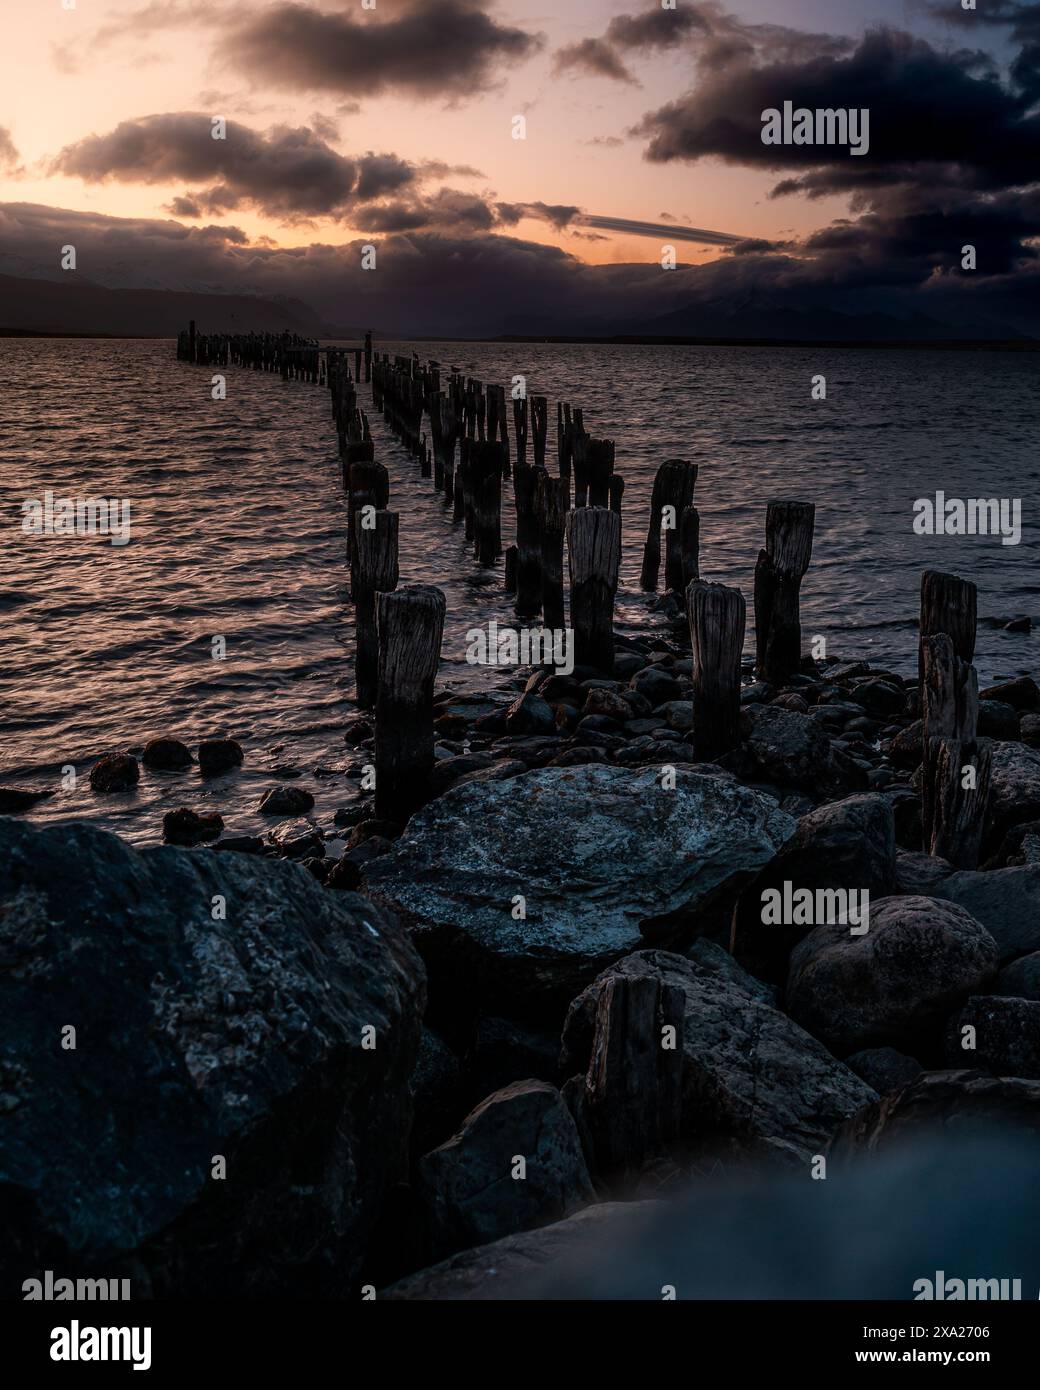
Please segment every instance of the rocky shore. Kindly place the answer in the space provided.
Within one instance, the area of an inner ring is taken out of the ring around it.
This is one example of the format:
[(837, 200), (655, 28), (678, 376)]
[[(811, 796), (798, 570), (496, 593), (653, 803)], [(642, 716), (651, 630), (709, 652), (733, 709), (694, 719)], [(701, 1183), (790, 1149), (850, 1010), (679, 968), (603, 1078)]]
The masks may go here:
[[(525, 1268), (635, 1223), (660, 1201), (702, 1189), (719, 1169), (805, 1175), (820, 1161), (870, 1160), (894, 1138), (1011, 1124), (1034, 1144), (1040, 1132), (1040, 687), (1021, 676), (981, 692), (978, 733), (992, 742), (992, 772), (981, 868), (965, 871), (921, 853), (921, 724), (916, 683), (864, 663), (810, 662), (780, 690), (745, 677), (740, 747), (713, 764), (693, 759), (690, 655), (679, 642), (659, 635), (618, 640), (612, 680), (590, 669), (520, 671), (484, 696), (436, 694), (437, 750), (426, 803), (404, 827), (377, 819), (365, 791), (322, 825), (303, 779), (272, 787), (259, 810), (270, 829), (226, 838), (220, 818), (184, 808), (165, 817), (166, 845), (138, 853), (101, 830), (0, 819), (0, 1006), (8, 1023), (0, 1073), (0, 1187), (12, 1240), (1, 1258), (6, 1286), (48, 1268), (132, 1278), (135, 1296), (211, 1293), (489, 1297), (494, 1269)], [(846, 921), (764, 921), (764, 895), (794, 890), (868, 894), (870, 928), (857, 934)], [(113, 796), (141, 776), (137, 759), (118, 751), (95, 765), (92, 786)], [(200, 770), (233, 770), (250, 751), (229, 739), (199, 748)], [(371, 758), (373, 727), (360, 716), (344, 732), (359, 783)], [(192, 751), (164, 738), (144, 750), (145, 769), (182, 768)]]

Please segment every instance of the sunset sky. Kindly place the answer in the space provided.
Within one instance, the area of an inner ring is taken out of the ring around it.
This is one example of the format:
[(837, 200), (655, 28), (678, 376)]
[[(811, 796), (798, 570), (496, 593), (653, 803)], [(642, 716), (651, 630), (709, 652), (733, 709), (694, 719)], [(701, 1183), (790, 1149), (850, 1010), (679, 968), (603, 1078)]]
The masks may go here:
[[(328, 304), (334, 278), (353, 277), (361, 241), (379, 246), (398, 292), (461, 261), (568, 277), (587, 317), (595, 295), (620, 290), (617, 313), (645, 319), (707, 292), (733, 293), (735, 269), (778, 294), (801, 276), (859, 291), (873, 277), (883, 305), (915, 283), (938, 303), (954, 286), (930, 283), (958, 270), (957, 252), (983, 215), (997, 240), (971, 289), (974, 299), (1022, 304), (1022, 281), (1010, 296), (1008, 276), (1026, 276), (1033, 311), (1040, 5), (987, 0), (967, 14), (956, 0), (740, 0), (731, 8), (717, 0), (594, 0), (387, 0), (249, 4), (231, 0), (52, 0), (6, 0), (0, 87), (0, 273), (57, 279), (57, 245), (84, 246), (79, 270), (96, 285), (296, 295), (343, 322), (345, 303)], [(871, 153), (764, 147), (759, 138), (762, 108), (788, 98), (810, 105), (871, 106)], [(698, 280), (683, 270), (664, 287), (659, 274), (662, 245), (670, 240), (689, 267), (715, 266)], [(925, 220), (951, 218), (948, 237), (926, 234)], [(228, 121), (227, 141), (210, 139), (212, 117)], [(605, 278), (582, 272), (588, 266), (634, 268)], [(511, 136), (517, 114), (527, 119), (526, 140)], [(652, 224), (636, 236), (625, 223)], [(434, 296), (424, 317), (441, 312)], [(486, 284), (468, 280), (478, 299)]]

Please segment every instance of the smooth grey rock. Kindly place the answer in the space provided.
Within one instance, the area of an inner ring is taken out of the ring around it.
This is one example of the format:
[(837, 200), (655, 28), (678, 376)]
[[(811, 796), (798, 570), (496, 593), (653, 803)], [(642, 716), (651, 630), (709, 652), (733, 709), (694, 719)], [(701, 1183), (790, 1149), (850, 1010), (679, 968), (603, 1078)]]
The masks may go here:
[[(659, 769), (632, 770), (595, 763), (582, 767), (540, 769), (506, 781), (459, 785), (415, 814), (392, 852), (367, 868), (368, 890), (396, 906), (417, 931), (416, 942), (445, 985), (470, 998), (475, 991), (489, 1008), (499, 1007), (490, 996), (500, 993), (513, 1016), (517, 1005), (550, 1000), (561, 1008), (610, 961), (645, 944), (646, 931), (668, 939), (694, 935), (697, 913), (726, 911), (736, 893), (789, 836), (795, 825), (773, 802), (728, 779), (677, 765), (675, 789), (663, 789)], [(525, 898), (526, 918), (513, 918), (514, 897)]]
[(804, 1163), (824, 1145), (833, 1131), (848, 1116), (875, 1098), (875, 1092), (788, 1017), (762, 999), (759, 983), (746, 978), (735, 963), (724, 971), (672, 953), (653, 950), (632, 954), (608, 969), (572, 1003), (563, 1031), (563, 1070), (583, 1071), (587, 1067), (599, 994), (610, 975), (651, 975), (682, 990), (686, 1000), (683, 1037), (683, 1082), (682, 1127), (686, 1140), (702, 1142), (709, 1151), (737, 1151), (774, 1159), (785, 1165)]
[[(59, 1257), (61, 1274), (127, 1275), (155, 1296), (346, 1295), (359, 1271), (385, 1188), (407, 1173), (408, 1081), (417, 1048), (425, 993), (422, 964), (392, 916), (354, 894), (330, 894), (299, 866), (245, 855), (157, 847), (138, 852), (115, 836), (79, 822), (35, 831), (17, 822), (0, 820), (0, 1016), (4, 1021), (0, 1178), (6, 1211), (16, 1215), (17, 1237), (0, 1242), (0, 1276), (6, 1286)], [(227, 1182), (213, 1182), (211, 1166), (217, 1153), (228, 1159)], [(63, 1027), (76, 1026), (76, 1051), (61, 1048)], [(375, 1027), (376, 1048), (363, 1049), (363, 1027)], [(226, 902), (227, 920), (213, 919), (215, 895)]]
[[(466, 1117), (456, 1135), (419, 1160), (419, 1196), (425, 1207), (434, 1251), (439, 1256), (560, 1220), (595, 1199), (576, 1126), (558, 1090), (534, 1079), (515, 1082), (485, 1099)], [(513, 1166), (519, 1156), (525, 1160), (525, 1177), (516, 1179)]]
[(871, 906), (869, 929), (864, 935), (852, 935), (847, 925), (818, 925), (792, 952), (784, 1006), (793, 1018), (841, 1056), (879, 1045), (908, 1046), (910, 1050), (970, 994), (981, 992), (994, 977), (998, 958), (997, 944), (987, 930), (964, 909), (940, 899), (921, 897), (891, 897)]

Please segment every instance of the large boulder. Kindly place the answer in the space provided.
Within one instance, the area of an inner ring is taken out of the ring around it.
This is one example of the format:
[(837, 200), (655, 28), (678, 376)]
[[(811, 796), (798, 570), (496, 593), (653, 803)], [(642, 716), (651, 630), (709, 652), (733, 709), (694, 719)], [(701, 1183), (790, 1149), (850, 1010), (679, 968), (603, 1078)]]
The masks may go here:
[(997, 995), (1040, 1001), (1040, 951), (1035, 951), (1014, 961), (1001, 970), (994, 988)]
[(771, 706), (747, 706), (741, 716), (747, 751), (753, 759), (763, 780), (800, 788), (816, 796), (839, 796), (867, 789), (867, 774), (839, 749), (834, 748), (830, 738), (810, 716)]
[(612, 976), (655, 978), (682, 991), (684, 999), (681, 1131), (685, 1140), (708, 1153), (725, 1156), (745, 1154), (775, 1159), (784, 1165), (803, 1165), (824, 1146), (834, 1130), (848, 1116), (875, 1098), (875, 1092), (797, 1025), (762, 998), (762, 986), (734, 966), (724, 971), (710, 958), (707, 964), (669, 952), (650, 950), (628, 956), (606, 971), (573, 1002), (563, 1029), (563, 1071), (584, 1071), (588, 1065), (600, 992)]
[(880, 1095), (884, 1095), (900, 1088), (920, 1074), (924, 1070), (918, 1061), (889, 1047), (865, 1049), (846, 1058), (849, 1067)]
[(469, 1114), (453, 1137), (421, 1159), (419, 1166), (419, 1193), (425, 1207), (434, 1258), (562, 1219), (595, 1198), (576, 1126), (558, 1090), (543, 1082), (531, 1079), (511, 1084), (487, 1098)]
[(132, 1276), (134, 1297), (347, 1293), (357, 1277), (386, 1186), (406, 1174), (409, 1115), (408, 1083), (418, 1044), (425, 989), (422, 965), (393, 916), (354, 894), (329, 894), (299, 866), (245, 855), (157, 847), (138, 852), (113, 835), (80, 823), (34, 831), (16, 822), (0, 821), (0, 1014), (4, 1021), (0, 1142), (0, 1267), (5, 1285), (44, 1266), (72, 1275)]
[(396, 906), (411, 926), (431, 973), (433, 992), (515, 1015), (559, 1012), (605, 965), (646, 943), (647, 936), (669, 940), (692, 937), (701, 921), (728, 913), (737, 892), (791, 834), (795, 824), (772, 800), (727, 778), (676, 765), (674, 787), (663, 785), (660, 768), (634, 770), (592, 763), (583, 767), (539, 769), (507, 781), (458, 785), (417, 813), (391, 852), (365, 868), (369, 892)]
[(801, 818), (792, 837), (743, 895), (733, 918), (732, 953), (756, 975), (780, 983), (784, 978), (791, 949), (812, 929), (810, 925), (763, 923), (763, 894), (774, 889), (782, 892), (786, 883), (794, 889), (866, 891), (872, 901), (893, 892), (896, 872), (895, 820), (891, 804), (879, 795), (861, 794), (818, 807)]
[(907, 1085), (867, 1107), (844, 1124), (832, 1140), (831, 1155), (841, 1163), (885, 1149), (894, 1143), (941, 1141), (954, 1147), (954, 1165), (972, 1140), (990, 1141), (1004, 1129), (1020, 1141), (1040, 1145), (1040, 1081), (1018, 1078), (989, 1076), (977, 1070), (925, 1071)]
[(1010, 828), (1016, 824), (1040, 818), (1040, 750), (1018, 742), (1002, 742), (992, 744), (987, 840), (993, 846), (997, 845)]
[(784, 1006), (794, 1019), (841, 1057), (877, 1045), (905, 1046), (914, 1054), (918, 1041), (927, 1041), (944, 1017), (970, 994), (982, 992), (995, 975), (999, 951), (990, 933), (964, 909), (931, 897), (893, 897), (872, 906), (868, 932), (855, 936), (846, 924), (818, 925), (792, 952)]
[(972, 870), (957, 871), (942, 878), (935, 887), (935, 894), (961, 906), (984, 926), (998, 944), (1001, 962), (1040, 948), (1040, 865), (1024, 865), (983, 872)]
[(946, 1060), (950, 1067), (971, 1067), (986, 1070), (998, 1076), (1014, 1076), (1040, 1080), (1040, 1002), (1011, 997), (981, 996), (969, 999), (961, 1010), (949, 1019), (946, 1037)]

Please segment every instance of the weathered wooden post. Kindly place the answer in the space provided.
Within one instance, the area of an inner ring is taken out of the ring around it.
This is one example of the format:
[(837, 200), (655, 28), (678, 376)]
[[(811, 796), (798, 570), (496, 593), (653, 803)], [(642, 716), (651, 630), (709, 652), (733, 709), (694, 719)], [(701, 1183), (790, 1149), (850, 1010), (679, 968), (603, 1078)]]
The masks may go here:
[(190, 320), (189, 325), (189, 356), (188, 360), (193, 364), (196, 359), (196, 349), (197, 343), (196, 320)]
[(922, 836), (924, 850), (965, 870), (977, 867), (985, 822), (991, 774), (991, 744), (977, 737), (978, 709), (978, 677), (972, 662), (976, 638), (977, 592), (975, 585), (951, 575), (929, 570), (922, 578), (919, 659), (923, 765), (922, 792)]
[(517, 463), (513, 477), (517, 551), (517, 597), (515, 607), (518, 614), (525, 615), (539, 613), (542, 603), (542, 575), (541, 542), (536, 505), (536, 488), (540, 470), (525, 463)]
[(542, 605), (544, 626), (552, 630), (562, 631), (566, 626), (565, 613), (563, 560), (568, 498), (566, 479), (553, 477), (543, 469), (537, 469), (535, 501), (538, 531), (541, 545)]
[(504, 590), (507, 595), (517, 593), (518, 547), (514, 544), (507, 547), (504, 554)]
[(571, 597), (570, 608), (576, 663), (595, 667), (610, 676), (614, 671), (613, 609), (620, 564), (621, 521), (616, 512), (604, 509), (584, 507), (568, 511), (566, 526)]
[(378, 677), (378, 648), (375, 613), (376, 594), (390, 592), (397, 588), (399, 576), (399, 517), (397, 513), (378, 509), (370, 518), (362, 517), (356, 533), (357, 547), (357, 565), (354, 577), (356, 648), (355, 660), (356, 700), (360, 708), (371, 709), (376, 703)]
[(516, 461), (518, 465), (526, 463), (528, 432), (528, 398), (524, 396), (513, 400), (514, 429), (516, 437)]
[(740, 691), (741, 663), (746, 627), (746, 605), (741, 590), (695, 579), (687, 588), (686, 600), (692, 647), (693, 713), (693, 739), (696, 757), (702, 761), (713, 761), (740, 745)]
[(697, 464), (681, 459), (668, 459), (660, 466), (654, 480), (647, 536), (645, 543), (640, 582), (643, 589), (651, 591), (657, 588), (661, 557), (661, 529), (665, 525), (666, 543), (665, 587), (684, 594), (680, 524), (684, 509), (692, 505), (698, 472)]
[(795, 501), (775, 501), (768, 504), (766, 523), (766, 548), (760, 552), (755, 572), (754, 592), (756, 640), (756, 675), (773, 685), (782, 687), (801, 667), (801, 633), (799, 603), (800, 586), (811, 559), (815, 509), (813, 504)]
[(595, 439), (584, 437), (586, 444), (586, 467), (588, 487), (588, 505), (596, 507), (607, 507), (610, 503), (611, 481), (614, 473), (615, 459), (615, 445), (613, 441)]
[(372, 358), (372, 334), (369, 330), (365, 335), (364, 349), (365, 365), (365, 379), (366, 383), (371, 382)]
[(534, 462), (537, 467), (545, 467), (547, 431), (547, 402), (546, 397), (538, 395), (531, 398), (530, 407)]
[[(638, 1176), (648, 1160), (668, 1154), (678, 1142), (681, 1122), (685, 996), (680, 987), (651, 978), (628, 977), (620, 975), (608, 976), (597, 1000), (590, 1062), (580, 1103), (581, 1120), (591, 1142), (597, 1174), (615, 1183), (628, 1184)], [(663, 1047), (662, 1040), (670, 1029), (673, 1046)]]
[(378, 684), (375, 725), (375, 807), (377, 817), (403, 825), (429, 797), (429, 774), (434, 764), (433, 691), (440, 655), (446, 606), (444, 593), (434, 586), (408, 585), (393, 592), (377, 594), (376, 603), (378, 646)]
[(489, 441), (483, 441), (471, 446), (470, 464), (475, 555), (480, 565), (493, 565), (502, 552), (501, 535), (501, 487), (505, 446)]
[(574, 488), (574, 507), (579, 508), (589, 506), (589, 436), (575, 427), (572, 432), (570, 441)]
[(389, 500), (389, 475), (386, 467), (373, 461), (361, 461), (350, 464), (348, 478), (349, 487), (347, 500), (348, 558), (350, 570), (350, 597), (355, 598), (355, 586), (358, 570), (358, 554), (357, 550), (358, 520), (363, 508), (370, 507), (374, 511), (385, 510)]

